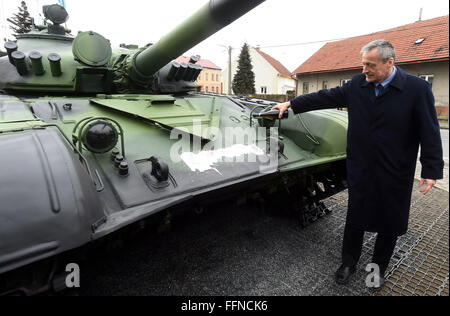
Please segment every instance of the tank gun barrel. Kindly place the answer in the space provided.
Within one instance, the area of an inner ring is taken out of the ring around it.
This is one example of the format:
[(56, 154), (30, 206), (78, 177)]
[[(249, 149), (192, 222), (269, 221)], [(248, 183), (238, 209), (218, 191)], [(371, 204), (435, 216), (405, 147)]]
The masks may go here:
[(266, 0), (211, 0), (190, 17), (169, 33), (160, 39), (157, 43), (134, 55), (132, 63), (128, 70), (129, 77), (136, 83), (145, 85), (152, 79), (153, 75), (172, 60), (176, 58), (188, 50), (239, 18)]

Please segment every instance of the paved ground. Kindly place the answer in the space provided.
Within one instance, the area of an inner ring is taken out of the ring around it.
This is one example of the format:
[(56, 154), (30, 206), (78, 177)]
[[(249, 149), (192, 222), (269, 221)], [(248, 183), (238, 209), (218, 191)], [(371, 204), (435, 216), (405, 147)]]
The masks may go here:
[(443, 146), (444, 159), (445, 158), (447, 158), (448, 161), (449, 155), (449, 129), (441, 129), (441, 135)]
[[(147, 231), (120, 248), (107, 254), (103, 252), (91, 259), (90, 263), (81, 265), (81, 295), (278, 295), (298, 296), (307, 295), (449, 295), (449, 210), (448, 159), (446, 159), (445, 177), (426, 197), (415, 189), (412, 198), (409, 232), (399, 239), (388, 273), (386, 285), (381, 292), (371, 292), (365, 285), (366, 274), (365, 269), (370, 260), (375, 238), (374, 234), (366, 234), (362, 257), (356, 274), (348, 286), (337, 286), (333, 279), (333, 274), (340, 262), (340, 251), (347, 207), (347, 191), (329, 198), (326, 203), (333, 213), (300, 231), (294, 218), (283, 215), (274, 216), (263, 212), (251, 205), (243, 207), (220, 205), (215, 210), (199, 215), (179, 218), (167, 232), (159, 233)], [(416, 173), (420, 175), (420, 163)]]

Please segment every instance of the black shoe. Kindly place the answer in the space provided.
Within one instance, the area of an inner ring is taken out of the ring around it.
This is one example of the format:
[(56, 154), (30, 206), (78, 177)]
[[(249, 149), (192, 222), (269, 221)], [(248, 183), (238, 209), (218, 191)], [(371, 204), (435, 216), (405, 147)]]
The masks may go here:
[(350, 267), (342, 265), (341, 265), (335, 274), (335, 279), (336, 283), (341, 284), (339, 285), (344, 285), (348, 283), (350, 279), (351, 275), (355, 274), (356, 268), (355, 266)]

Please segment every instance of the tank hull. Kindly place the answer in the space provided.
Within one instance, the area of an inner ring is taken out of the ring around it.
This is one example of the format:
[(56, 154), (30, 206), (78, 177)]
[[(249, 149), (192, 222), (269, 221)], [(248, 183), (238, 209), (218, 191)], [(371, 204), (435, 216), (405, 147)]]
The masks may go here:
[[(316, 201), (337, 192), (337, 188), (345, 177), (345, 133), (347, 126), (346, 113), (338, 111), (321, 111), (303, 115), (302, 119), (314, 124), (307, 130), (294, 115), (273, 128), (261, 127), (255, 120), (250, 127), (251, 112), (258, 103), (217, 95), (190, 94), (185, 96), (170, 96), (174, 106), (181, 108), (188, 103), (190, 115), (198, 114), (198, 121), (189, 128), (179, 111), (176, 122), (172, 122), (173, 116), (163, 108), (156, 112), (142, 111), (141, 105), (155, 99), (155, 95), (125, 96), (120, 95), (101, 98), (55, 98), (2, 96), (3, 120), (0, 120), (0, 147), (4, 148), (0, 165), (3, 176), (1, 180), (2, 192), (1, 218), (0, 273), (79, 247), (153, 215), (180, 206), (189, 208), (219, 200), (223, 197), (238, 196), (244, 192), (265, 192), (297, 188), (300, 197), (308, 187), (318, 191)], [(128, 164), (128, 173), (124, 176), (119, 173), (110, 151), (103, 153), (91, 153), (82, 145), (78, 148), (74, 131), (77, 123), (86, 119), (106, 116), (119, 124), (123, 130), (124, 159)], [(158, 181), (152, 174), (152, 164), (149, 157), (157, 157), (160, 162), (167, 164), (169, 177), (164, 181)], [(333, 191), (319, 192), (314, 182), (306, 183), (305, 179), (323, 183), (326, 177), (336, 185)], [(280, 152), (279, 143), (273, 144), (269, 131), (278, 131), (284, 150)], [(207, 115), (210, 119), (203, 122), (201, 114)], [(33, 233), (23, 234), (24, 226)], [(20, 208), (21, 217), (15, 216)], [(215, 119), (213, 111), (220, 113)], [(53, 230), (42, 227), (58, 227)]]

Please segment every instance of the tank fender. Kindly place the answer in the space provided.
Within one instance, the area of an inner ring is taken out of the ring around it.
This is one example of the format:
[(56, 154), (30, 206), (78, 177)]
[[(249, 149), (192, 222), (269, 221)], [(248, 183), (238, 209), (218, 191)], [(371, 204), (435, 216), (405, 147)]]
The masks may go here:
[(94, 224), (105, 217), (96, 189), (90, 177), (73, 151), (57, 131), (52, 128), (40, 130), (31, 130), (0, 135), (0, 274), (16, 268), (80, 246), (90, 241), (93, 233), (92, 228)]

